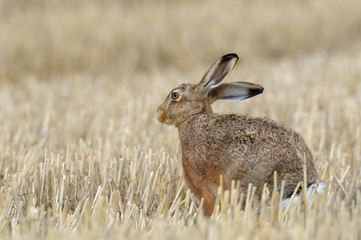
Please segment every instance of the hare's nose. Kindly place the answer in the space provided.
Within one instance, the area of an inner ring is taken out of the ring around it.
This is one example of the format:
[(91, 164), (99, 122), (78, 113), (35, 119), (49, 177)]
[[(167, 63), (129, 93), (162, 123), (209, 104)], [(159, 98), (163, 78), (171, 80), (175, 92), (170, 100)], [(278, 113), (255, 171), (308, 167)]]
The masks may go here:
[(164, 109), (164, 107), (163, 109), (160, 105), (157, 110), (157, 117), (160, 122), (164, 122), (166, 119), (166, 113)]

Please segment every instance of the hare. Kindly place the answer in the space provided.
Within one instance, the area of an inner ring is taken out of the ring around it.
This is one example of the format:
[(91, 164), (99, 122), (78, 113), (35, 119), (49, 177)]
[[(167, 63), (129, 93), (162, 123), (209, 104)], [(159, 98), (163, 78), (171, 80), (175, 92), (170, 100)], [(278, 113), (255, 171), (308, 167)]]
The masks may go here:
[[(160, 122), (177, 127), (181, 145), (184, 178), (187, 185), (197, 198), (204, 199), (203, 206), (204, 214), (208, 216), (212, 215), (218, 187), (220, 183), (220, 175), (223, 175), (223, 185), (224, 189), (230, 188), (232, 180), (240, 181), (240, 193), (247, 194), (248, 184), (256, 186), (255, 196), (260, 198), (265, 182), (271, 190), (275, 188), (280, 189), (280, 186), (274, 186), (274, 172), (277, 172), (278, 182), (285, 181), (284, 193), (282, 197), (286, 199), (291, 196), (297, 184), (303, 180), (304, 174), (304, 160), (306, 165), (308, 187), (315, 185), (318, 180), (318, 175), (316, 171), (311, 153), (301, 136), (293, 130), (286, 128), (267, 118), (253, 118), (248, 116), (235, 114), (214, 114), (210, 105), (220, 99), (227, 101), (237, 101), (252, 97), (263, 92), (263, 87), (258, 84), (243, 82), (221, 83), (232, 70), (238, 60), (238, 56), (233, 53), (222, 56), (217, 60), (205, 74), (199, 84), (183, 84), (172, 90), (157, 110), (157, 117)], [(322, 191), (324, 186), (320, 184), (318, 191)]]

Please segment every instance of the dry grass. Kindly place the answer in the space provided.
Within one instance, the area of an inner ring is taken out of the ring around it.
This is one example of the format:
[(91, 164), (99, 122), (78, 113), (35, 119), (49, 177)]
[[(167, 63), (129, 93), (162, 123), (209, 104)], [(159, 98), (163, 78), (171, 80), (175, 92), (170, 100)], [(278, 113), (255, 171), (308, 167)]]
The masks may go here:
[[(360, 46), (361, 2), (356, 0), (338, 1), (334, 0), (300, 1), (227, 1), (221, 5), (214, 1), (101, 1), (0, 1), (0, 235), (6, 239), (63, 239), (116, 238), (139, 239), (220, 239), (359, 239), (361, 235), (361, 208), (359, 203), (351, 207), (346, 200), (353, 194), (360, 199), (356, 190), (361, 184), (361, 50)], [(198, 81), (214, 59), (227, 52), (237, 52), (243, 60), (227, 81), (244, 80), (260, 83), (266, 88), (263, 94), (240, 103), (216, 103), (214, 107), (216, 112), (237, 112), (257, 116), (268, 116), (300, 132), (312, 150), (321, 178), (327, 183), (326, 194), (305, 204), (301, 203), (285, 212), (274, 204), (266, 211), (256, 214), (256, 205), (249, 203), (242, 212), (235, 190), (219, 195), (214, 216), (210, 219), (203, 218), (197, 201), (187, 190), (183, 181), (177, 132), (173, 127), (163, 126), (155, 119), (155, 109), (171, 88), (181, 83)]]

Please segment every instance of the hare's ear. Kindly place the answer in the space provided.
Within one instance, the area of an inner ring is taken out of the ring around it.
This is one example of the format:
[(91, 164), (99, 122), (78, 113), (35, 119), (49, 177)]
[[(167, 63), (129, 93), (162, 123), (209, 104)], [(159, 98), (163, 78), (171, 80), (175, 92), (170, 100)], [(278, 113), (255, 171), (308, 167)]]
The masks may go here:
[(224, 80), (226, 76), (230, 73), (237, 62), (238, 61), (238, 57), (235, 53), (231, 53), (223, 56), (217, 60), (215, 62), (208, 71), (207, 71), (198, 85), (199, 87), (208, 88), (208, 89), (217, 85), (223, 80)]
[(218, 86), (211, 89), (208, 95), (211, 104), (212, 103), (221, 99), (227, 101), (237, 101), (252, 97), (261, 93), (262, 93), (264, 88), (261, 85), (247, 82), (234, 82), (232, 83), (225, 83), (221, 84)]

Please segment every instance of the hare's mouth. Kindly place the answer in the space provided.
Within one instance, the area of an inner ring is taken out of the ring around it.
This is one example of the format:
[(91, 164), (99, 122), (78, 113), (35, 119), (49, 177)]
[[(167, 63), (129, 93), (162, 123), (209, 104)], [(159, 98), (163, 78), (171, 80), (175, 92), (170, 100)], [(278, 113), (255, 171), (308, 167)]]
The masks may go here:
[(157, 117), (159, 121), (166, 124), (170, 124), (169, 117), (168, 117), (166, 112), (163, 108), (159, 107), (157, 110)]

